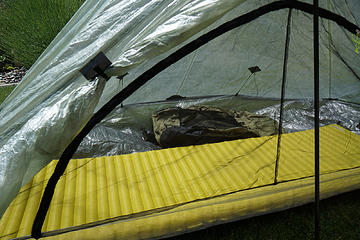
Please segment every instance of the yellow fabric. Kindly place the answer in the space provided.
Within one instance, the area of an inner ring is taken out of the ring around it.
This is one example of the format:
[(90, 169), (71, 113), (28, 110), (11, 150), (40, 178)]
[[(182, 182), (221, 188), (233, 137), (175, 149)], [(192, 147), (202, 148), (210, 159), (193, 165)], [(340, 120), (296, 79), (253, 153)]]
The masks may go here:
[[(313, 201), (314, 197), (314, 177), (294, 181), (238, 192), (203, 201), (195, 202), (180, 206), (170, 210), (139, 217), (134, 217), (131, 221), (125, 220), (120, 220), (110, 224), (100, 226), (44, 238), (47, 240), (53, 240), (76, 239), (82, 240), (103, 239), (124, 239), (128, 240), (143, 239), (157, 239), (158, 237), (169, 236), (199, 229), (208, 226), (251, 217), (282, 210), (308, 203)], [(353, 190), (360, 188), (360, 168), (332, 173), (321, 176), (321, 198), (329, 197), (341, 193)]]
[[(42, 231), (48, 234), (56, 234), (50, 239), (110, 239), (114, 238), (133, 239), (156, 237), (173, 234), (221, 222), (265, 213), (305, 203), (311, 201), (313, 193), (313, 171), (314, 151), (313, 130), (284, 134), (281, 139), (278, 179), (279, 184), (274, 185), (277, 136), (273, 136), (162, 150), (118, 156), (71, 160), (67, 169), (57, 186)], [(321, 191), (326, 196), (358, 188), (360, 184), (360, 136), (336, 125), (330, 125), (320, 129), (320, 156), (323, 185)], [(36, 212), (46, 183), (54, 169), (57, 161), (53, 161), (33, 178), (31, 182), (22, 188), (3, 216), (0, 223), (0, 240), (29, 235)], [(55, 235), (59, 232), (75, 230), (64, 234)]]

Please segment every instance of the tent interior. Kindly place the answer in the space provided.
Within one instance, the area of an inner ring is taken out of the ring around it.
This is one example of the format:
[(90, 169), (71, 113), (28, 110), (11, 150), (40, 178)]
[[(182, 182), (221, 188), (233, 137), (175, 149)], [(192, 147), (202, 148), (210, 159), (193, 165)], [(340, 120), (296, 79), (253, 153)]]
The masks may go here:
[[(213, 225), (291, 208), (314, 201), (314, 66), (313, 26), (312, 1), (236, 0), (157, 1), (87, 0), (31, 68), (22, 81), (0, 106), (0, 239), (32, 239), (36, 225), (42, 239), (139, 239), (160, 238), (197, 230)], [(324, 198), (360, 188), (360, 56), (358, 52), (360, 43), (360, 1), (320, 0), (319, 38), (320, 132), (320, 197)], [(175, 129), (192, 137), (205, 138), (204, 133), (218, 134), (226, 123), (203, 129), (204, 118), (196, 122), (197, 114), (190, 117), (195, 126), (185, 127), (180, 112), (197, 107), (202, 117), (215, 116), (216, 110), (231, 118), (233, 125), (224, 132), (228, 135), (245, 126), (239, 115), (246, 113), (252, 114), (250, 125), (255, 129), (260, 127), (259, 118), (272, 123), (272, 134), (188, 144), (189, 137), (177, 146), (168, 147), (157, 140), (154, 117), (161, 111), (173, 109), (179, 119), (170, 118), (162, 127)], [(91, 79), (87, 79), (82, 70), (102, 52), (111, 64)], [(58, 177), (51, 196), (44, 192), (55, 169), (61, 162), (65, 170)], [(43, 209), (40, 204), (44, 197), (49, 199), (48, 208)], [(200, 109), (217, 109), (207, 115)], [(37, 216), (42, 208), (43, 218), (39, 224)], [(147, 79), (140, 84), (132, 85), (140, 79)]]

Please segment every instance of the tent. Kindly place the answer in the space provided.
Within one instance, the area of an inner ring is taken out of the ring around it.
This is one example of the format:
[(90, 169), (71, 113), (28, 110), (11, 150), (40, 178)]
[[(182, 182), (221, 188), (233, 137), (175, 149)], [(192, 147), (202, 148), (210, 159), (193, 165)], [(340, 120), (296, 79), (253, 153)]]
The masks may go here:
[[(313, 201), (315, 126), (313, 101), (314, 83), (313, 10), (312, 1), (233, 0), (159, 1), (87, 0), (31, 68), (20, 84), (0, 106), (0, 215), (0, 239), (41, 237), (51, 239), (108, 239), (121, 238), (128, 239), (157, 238), (183, 233), (216, 224), (289, 208)], [(319, 33), (320, 139), (321, 198), (360, 188), (360, 63), (359, 48), (360, 3), (356, 1), (321, 0), (319, 4)], [(186, 107), (195, 105), (209, 105), (234, 110), (244, 110), (271, 117), (280, 123), (278, 135), (178, 148), (162, 149), (144, 139), (143, 131), (151, 130), (151, 113), (169, 107)], [(169, 97), (176, 95), (186, 97), (175, 100)]]

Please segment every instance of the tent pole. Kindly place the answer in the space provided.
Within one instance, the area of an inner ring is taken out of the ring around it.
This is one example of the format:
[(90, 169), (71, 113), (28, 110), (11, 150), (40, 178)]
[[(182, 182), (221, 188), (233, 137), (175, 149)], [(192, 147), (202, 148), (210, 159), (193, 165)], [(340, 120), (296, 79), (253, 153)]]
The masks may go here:
[(278, 126), (279, 130), (278, 132), (277, 149), (275, 167), (275, 171), (274, 184), (278, 184), (278, 173), (280, 154), (281, 137), (283, 133), (282, 131), (283, 121), (284, 108), (285, 96), (286, 83), (287, 75), (287, 69), (288, 57), (290, 41), (291, 27), (292, 8), (289, 9), (287, 24), (286, 36), (285, 45), (284, 59), (283, 66), (283, 73), (281, 91), (280, 113), (279, 120), (279, 124)]
[(320, 232), (319, 234), (320, 226), (320, 217), (319, 219), (320, 211), (320, 202), (319, 195), (320, 191), (319, 172), (319, 9), (318, 0), (314, 0), (314, 15), (313, 20), (314, 20), (313, 24), (314, 30), (313, 29), (314, 38), (313, 36), (314, 42), (314, 93), (315, 127), (315, 239), (318, 240), (320, 239)]

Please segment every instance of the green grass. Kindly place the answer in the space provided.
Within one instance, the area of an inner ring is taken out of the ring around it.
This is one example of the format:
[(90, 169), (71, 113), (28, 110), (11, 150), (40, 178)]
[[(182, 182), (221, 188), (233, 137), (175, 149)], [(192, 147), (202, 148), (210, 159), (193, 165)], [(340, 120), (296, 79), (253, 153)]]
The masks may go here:
[(85, 0), (0, 0), (0, 53), (11, 62), (19, 66), (23, 66), (27, 68), (31, 66), (68, 21)]
[(8, 86), (4, 87), (0, 87), (0, 104), (4, 101), (6, 97), (10, 94), (15, 87), (16, 86)]
[[(263, 240), (282, 239), (301, 240), (314, 239), (314, 233), (313, 204), (309, 204), (300, 207), (284, 211), (226, 224), (220, 225), (203, 230), (167, 239), (170, 240), (213, 240), (217, 239), (236, 240)], [(357, 190), (321, 201), (320, 210), (320, 219), (321, 223), (320, 234), (320, 238), (324, 240), (360, 240), (360, 190)]]

